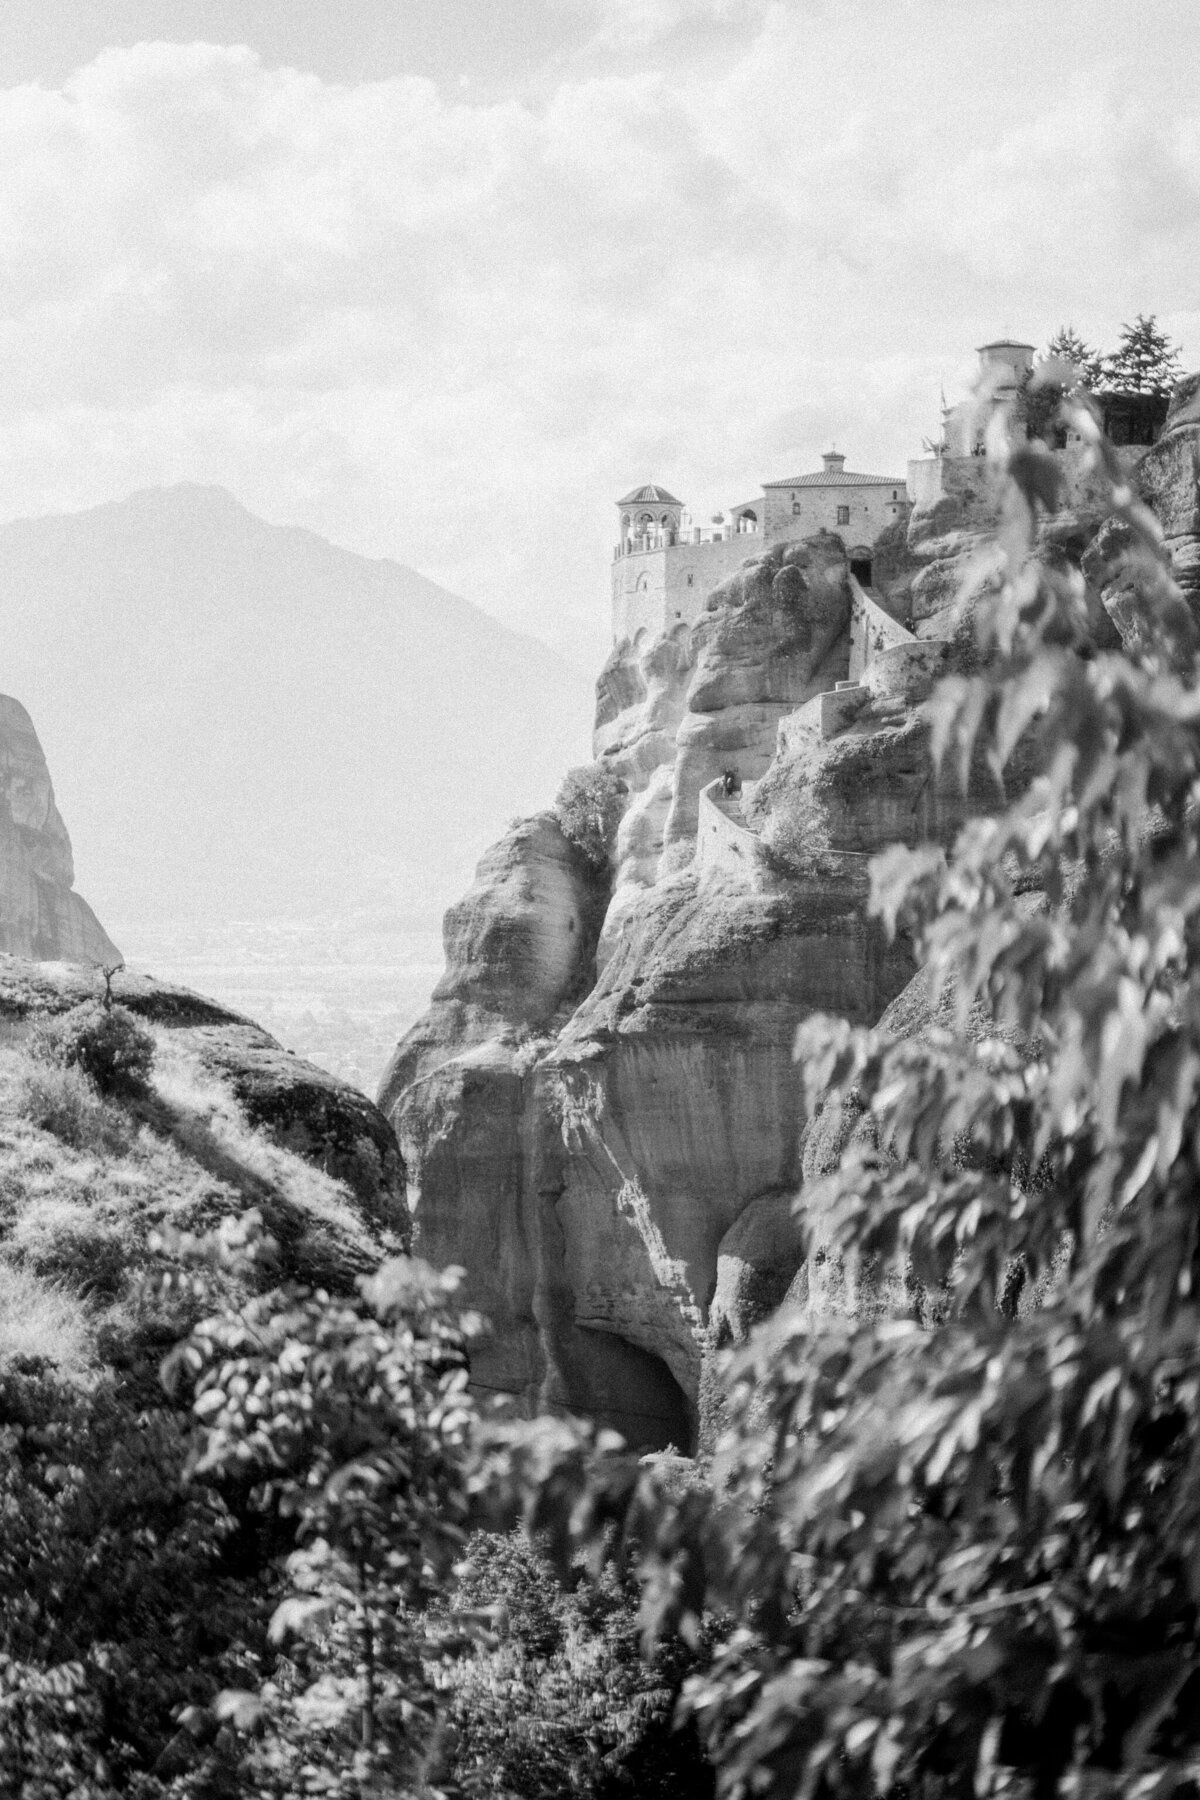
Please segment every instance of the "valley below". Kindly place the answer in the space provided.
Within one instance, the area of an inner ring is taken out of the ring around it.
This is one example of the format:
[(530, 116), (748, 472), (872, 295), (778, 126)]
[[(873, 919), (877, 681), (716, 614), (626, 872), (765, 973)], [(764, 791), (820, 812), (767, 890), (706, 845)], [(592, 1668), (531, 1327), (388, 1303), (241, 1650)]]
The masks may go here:
[(256, 1021), (287, 1049), (373, 1096), (396, 1042), (422, 1012), (443, 968), (441, 933), (437, 926), (354, 911), (342, 914), (208, 922), (194, 919), (120, 922), (114, 928), (130, 969), (199, 992)]

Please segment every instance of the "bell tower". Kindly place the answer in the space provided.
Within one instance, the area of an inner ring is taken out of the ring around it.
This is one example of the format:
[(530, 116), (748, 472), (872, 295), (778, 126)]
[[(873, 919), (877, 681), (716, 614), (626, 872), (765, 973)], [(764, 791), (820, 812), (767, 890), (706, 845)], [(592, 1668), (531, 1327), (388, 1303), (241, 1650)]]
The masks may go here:
[(618, 502), (618, 525), (617, 556), (673, 546), (678, 541), (684, 505), (665, 489), (652, 482), (636, 488)]

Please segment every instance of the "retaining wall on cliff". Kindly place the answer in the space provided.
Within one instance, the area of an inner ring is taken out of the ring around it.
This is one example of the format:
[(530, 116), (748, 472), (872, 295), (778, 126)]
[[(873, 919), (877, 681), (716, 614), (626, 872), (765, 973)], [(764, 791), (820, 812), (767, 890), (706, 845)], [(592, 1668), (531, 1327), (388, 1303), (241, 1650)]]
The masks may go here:
[(859, 681), (874, 659), (883, 651), (914, 641), (914, 634), (894, 618), (867, 593), (854, 576), (848, 576), (851, 597), (851, 636), (848, 674), (851, 681)]
[(720, 870), (747, 875), (752, 871), (761, 853), (758, 836), (736, 818), (722, 792), (722, 779), (718, 778), (700, 791), (695, 865), (702, 877)]

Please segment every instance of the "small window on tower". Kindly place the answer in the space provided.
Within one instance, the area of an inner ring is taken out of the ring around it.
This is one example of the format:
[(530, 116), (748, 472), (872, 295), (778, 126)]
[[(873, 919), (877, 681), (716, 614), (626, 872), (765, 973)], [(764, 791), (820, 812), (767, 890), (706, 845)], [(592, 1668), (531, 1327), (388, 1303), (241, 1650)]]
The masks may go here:
[(693, 585), (694, 577), (692, 573), (687, 574), (687, 584), (690, 588)]
[(848, 525), (850, 521), (850, 509), (849, 505), (839, 505), (837, 508), (837, 521), (838, 525)]
[(799, 515), (801, 511), (801, 504), (793, 499), (792, 510), (793, 515)]

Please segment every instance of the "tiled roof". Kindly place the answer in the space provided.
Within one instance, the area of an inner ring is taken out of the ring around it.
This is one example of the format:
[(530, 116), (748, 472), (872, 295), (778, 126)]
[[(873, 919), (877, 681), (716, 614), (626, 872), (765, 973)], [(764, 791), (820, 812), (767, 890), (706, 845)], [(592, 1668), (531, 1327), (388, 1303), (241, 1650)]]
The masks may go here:
[(616, 503), (620, 506), (643, 504), (662, 504), (676, 506), (683, 504), (663, 488), (653, 483), (640, 486)]
[(764, 489), (789, 488), (889, 486), (903, 487), (906, 477), (875, 475), (843, 470), (839, 472), (822, 471), (764, 483)]

